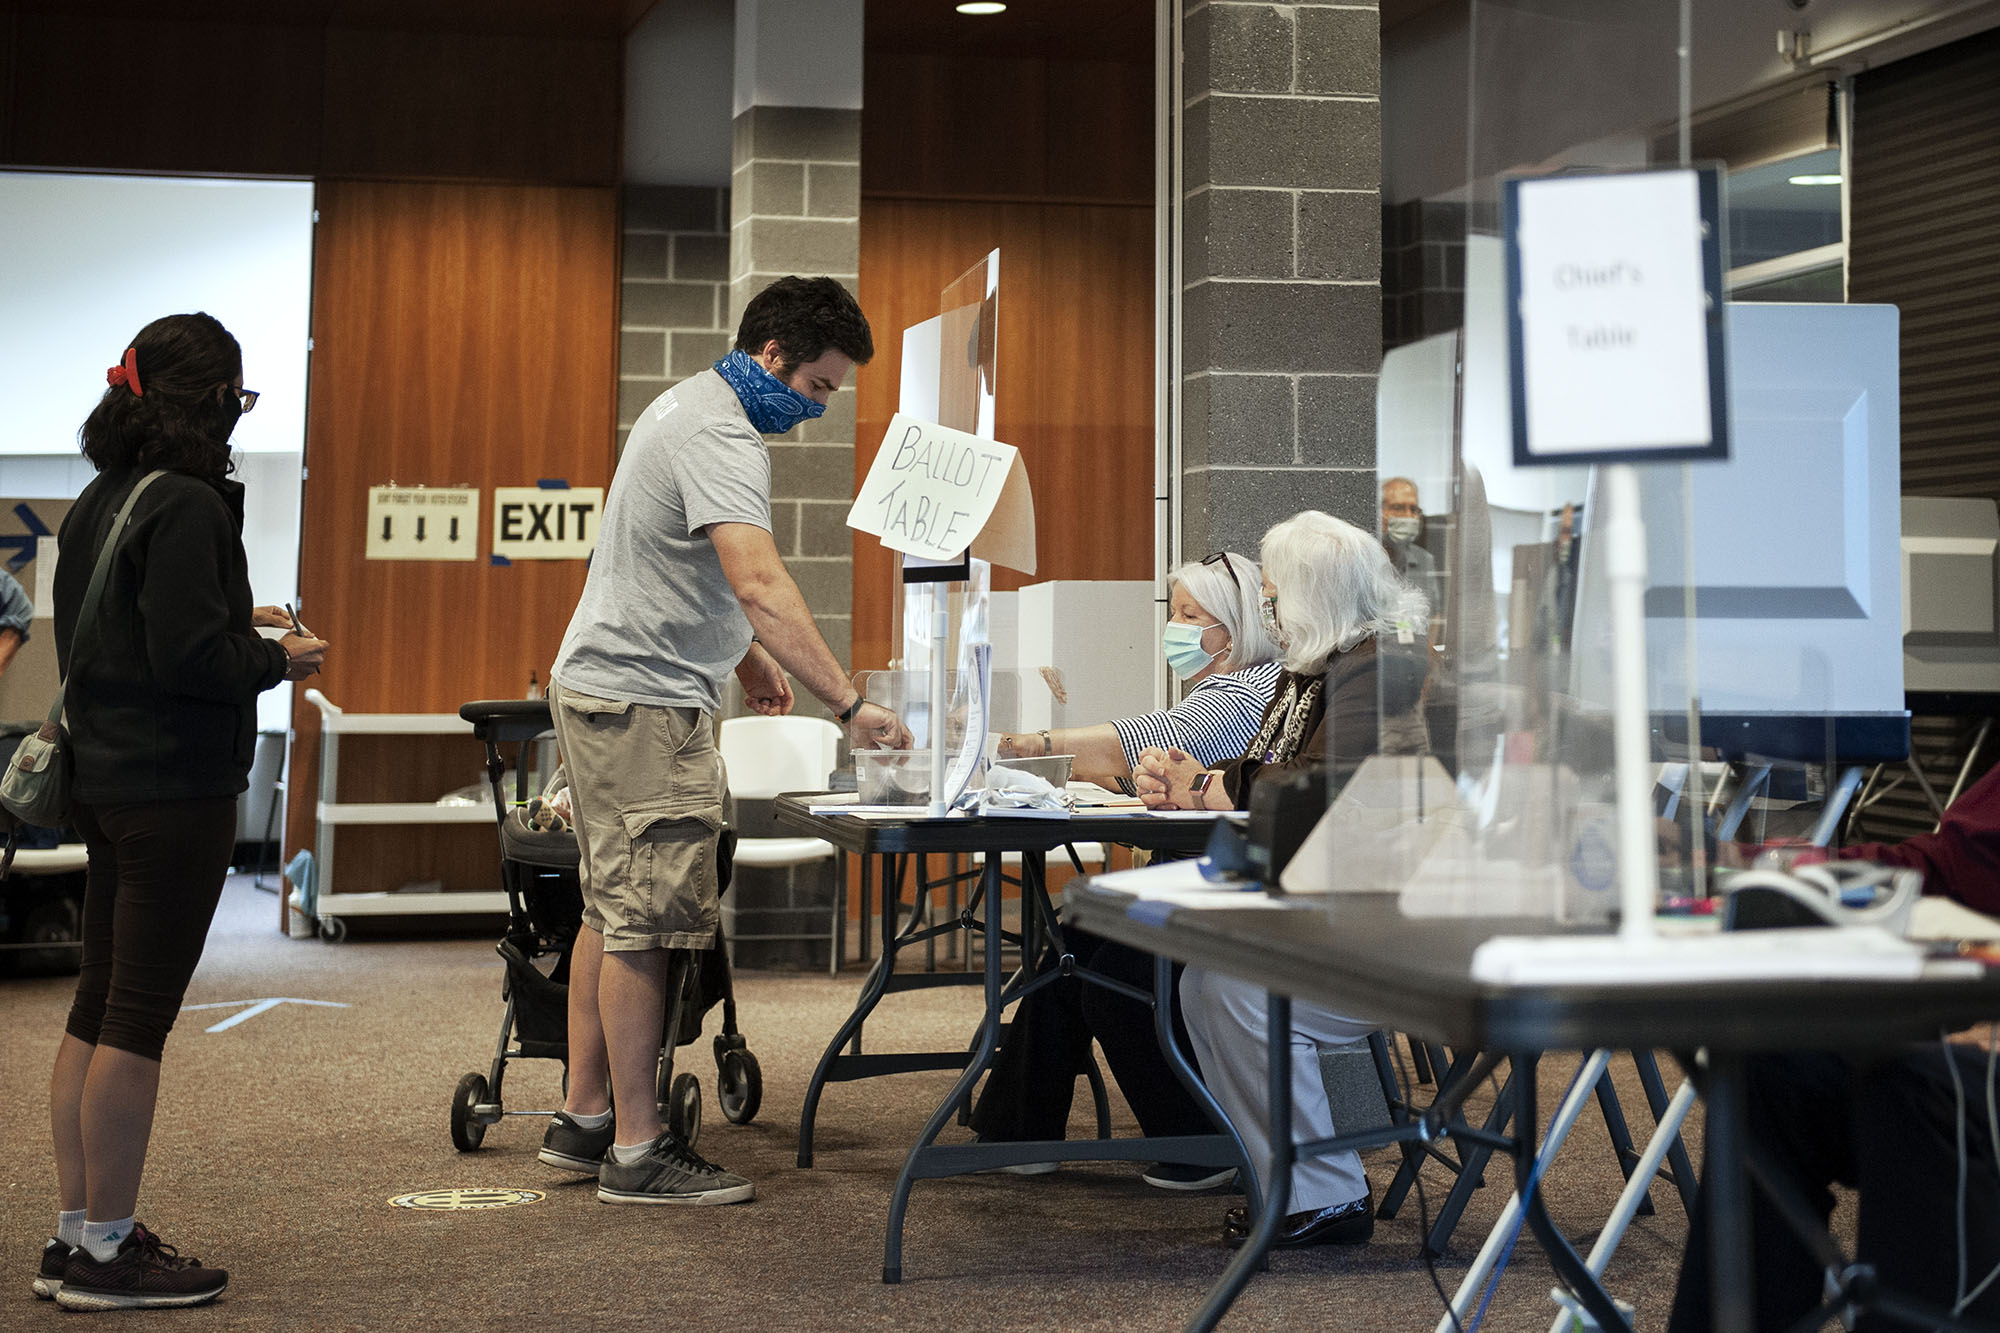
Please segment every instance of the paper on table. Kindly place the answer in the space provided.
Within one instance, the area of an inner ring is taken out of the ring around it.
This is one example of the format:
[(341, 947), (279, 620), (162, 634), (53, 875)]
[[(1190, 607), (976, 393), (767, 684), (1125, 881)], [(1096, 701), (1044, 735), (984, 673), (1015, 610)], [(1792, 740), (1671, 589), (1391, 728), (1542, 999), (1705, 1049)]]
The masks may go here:
[(1924, 896), (1914, 904), (1909, 931), (1909, 938), (1923, 940), (2000, 941), (2000, 921), (1967, 908), (1953, 900), (1936, 896)]

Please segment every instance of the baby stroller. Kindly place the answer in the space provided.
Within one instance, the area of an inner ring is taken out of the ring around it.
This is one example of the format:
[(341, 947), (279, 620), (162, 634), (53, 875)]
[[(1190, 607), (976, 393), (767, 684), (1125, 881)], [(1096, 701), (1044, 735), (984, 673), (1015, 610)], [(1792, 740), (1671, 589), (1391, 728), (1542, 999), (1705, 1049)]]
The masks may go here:
[[(479, 1148), (487, 1128), (509, 1115), (546, 1117), (553, 1112), (504, 1110), (502, 1091), (507, 1062), (518, 1058), (563, 1060), (567, 1087), (567, 982), (571, 950), (581, 923), (580, 848), (573, 830), (537, 828), (529, 813), (528, 783), (534, 745), (552, 731), (551, 714), (544, 699), (466, 702), (459, 711), (483, 743), (500, 836), (502, 880), (509, 899), (509, 927), (496, 948), (506, 964), (502, 991), (506, 1007), (490, 1072), (464, 1074), (453, 1093), (450, 1116), (452, 1142), (464, 1153)], [(694, 1072), (674, 1073), (675, 1049), (699, 1039), (703, 1017), (719, 1000), (723, 1007), (722, 1031), (712, 1043), (719, 1070), (718, 1101), (730, 1122), (747, 1125), (758, 1111), (762, 1092), (759, 1065), (738, 1030), (731, 974), (719, 927), (713, 947), (701, 952), (676, 952), (669, 980), (664, 1042), (658, 1066), (657, 1091), (663, 1122), (692, 1147), (701, 1129), (701, 1086)], [(724, 828), (717, 854), (719, 886), (728, 891), (735, 834)], [(511, 801), (506, 791), (504, 745), (514, 745), (516, 773)]]

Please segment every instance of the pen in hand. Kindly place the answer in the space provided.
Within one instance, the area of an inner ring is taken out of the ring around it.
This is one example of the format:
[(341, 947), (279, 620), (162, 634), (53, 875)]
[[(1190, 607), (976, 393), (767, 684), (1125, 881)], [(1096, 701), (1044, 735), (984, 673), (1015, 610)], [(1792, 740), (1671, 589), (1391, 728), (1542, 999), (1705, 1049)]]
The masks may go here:
[(304, 627), (291, 603), (287, 601), (285, 608), (287, 614), (291, 621), (291, 631), (300, 637), (311, 638), (315, 637)]

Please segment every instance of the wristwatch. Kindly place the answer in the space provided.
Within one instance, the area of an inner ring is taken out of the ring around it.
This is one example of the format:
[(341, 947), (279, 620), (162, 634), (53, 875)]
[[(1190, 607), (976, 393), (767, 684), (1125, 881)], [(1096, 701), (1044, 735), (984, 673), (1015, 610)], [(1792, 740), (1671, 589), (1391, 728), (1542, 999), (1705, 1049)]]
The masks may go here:
[(1200, 773), (1190, 780), (1189, 785), (1190, 794), (1199, 797), (1205, 793), (1217, 775), (1214, 771), (1208, 770)]
[(857, 698), (848, 708), (836, 715), (840, 724), (845, 725), (851, 721), (861, 707), (867, 702), (864, 696), (857, 693)]

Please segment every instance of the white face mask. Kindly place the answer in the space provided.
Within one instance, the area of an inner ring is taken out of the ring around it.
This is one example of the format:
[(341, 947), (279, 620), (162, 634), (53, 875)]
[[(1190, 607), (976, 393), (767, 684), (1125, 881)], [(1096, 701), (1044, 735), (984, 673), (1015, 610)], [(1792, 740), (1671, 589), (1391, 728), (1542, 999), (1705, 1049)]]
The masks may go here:
[(1275, 608), (1275, 597), (1265, 597), (1260, 600), (1260, 617), (1266, 636), (1281, 652), (1289, 647), (1289, 634), (1280, 627)]
[(1418, 517), (1399, 516), (1387, 518), (1384, 524), (1385, 533), (1391, 541), (1401, 544), (1407, 544), (1415, 540), (1421, 535), (1423, 528), (1423, 520)]

